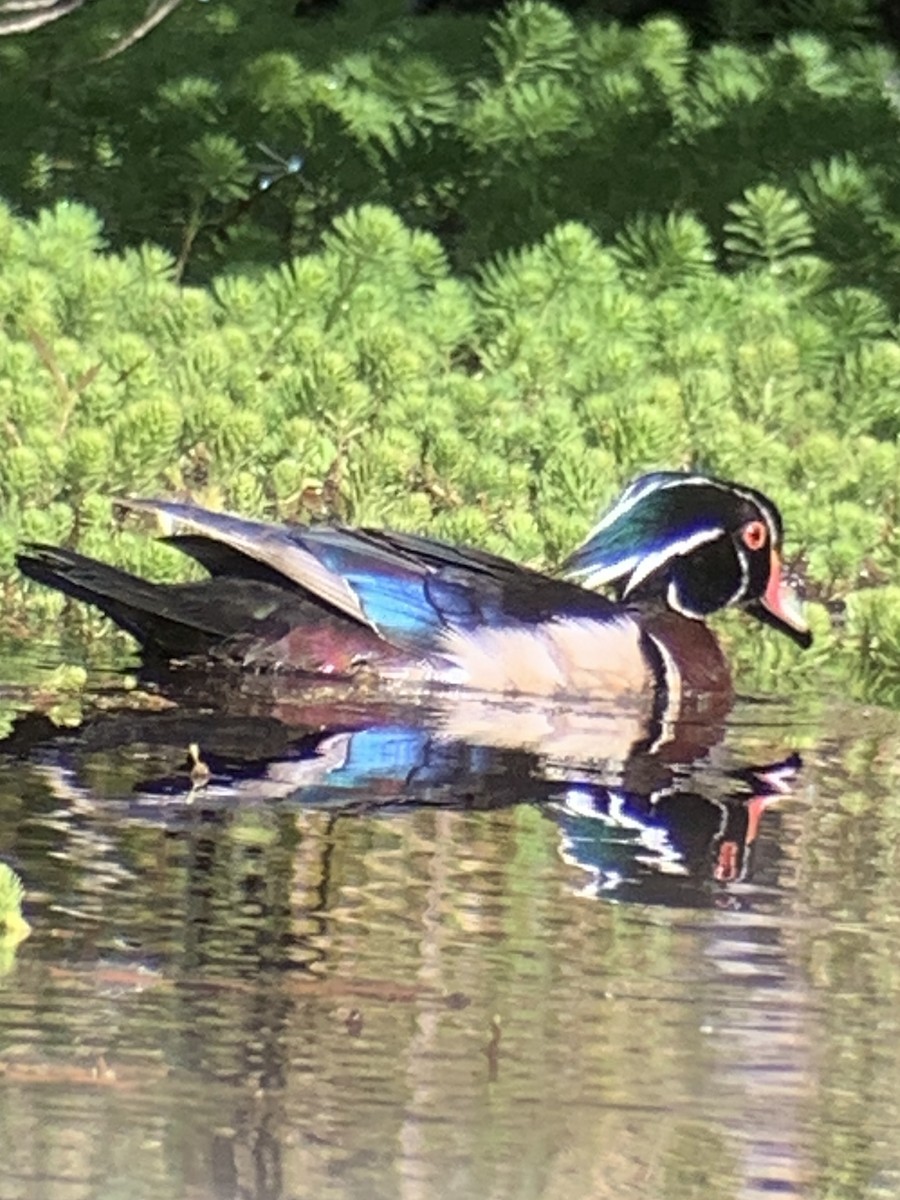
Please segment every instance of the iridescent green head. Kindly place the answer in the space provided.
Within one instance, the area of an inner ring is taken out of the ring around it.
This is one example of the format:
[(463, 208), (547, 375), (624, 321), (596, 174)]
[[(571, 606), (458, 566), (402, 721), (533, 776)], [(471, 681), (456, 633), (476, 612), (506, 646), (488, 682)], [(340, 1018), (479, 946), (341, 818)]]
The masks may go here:
[(686, 617), (700, 619), (725, 606), (738, 605), (755, 617), (781, 630), (804, 648), (813, 640), (794, 592), (782, 576), (783, 525), (778, 509), (765, 495), (747, 486), (693, 473), (661, 471), (635, 479), (562, 567), (566, 576), (591, 589), (610, 585), (621, 602), (637, 602), (658, 599)]

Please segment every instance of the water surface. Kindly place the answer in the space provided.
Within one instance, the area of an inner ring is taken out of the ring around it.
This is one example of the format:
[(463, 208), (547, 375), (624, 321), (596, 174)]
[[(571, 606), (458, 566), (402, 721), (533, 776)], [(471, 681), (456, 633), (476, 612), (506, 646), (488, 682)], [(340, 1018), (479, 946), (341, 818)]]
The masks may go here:
[(635, 742), (617, 714), (598, 712), (563, 721), (502, 706), (456, 711), (310, 693), (269, 707), (197, 687), (175, 708), (156, 695), (122, 694), (117, 676), (95, 673), (93, 696), (67, 704), (34, 666), (14, 670), (6, 661), (5, 705), (21, 714), (0, 752), (0, 849), (25, 881), (31, 936), (0, 959), (0, 1196), (2, 1200), (334, 1197), (511, 1198), (824, 1196), (885, 1198), (900, 1193), (900, 842), (900, 723), (895, 715), (823, 699), (741, 700), (715, 732), (663, 745)]

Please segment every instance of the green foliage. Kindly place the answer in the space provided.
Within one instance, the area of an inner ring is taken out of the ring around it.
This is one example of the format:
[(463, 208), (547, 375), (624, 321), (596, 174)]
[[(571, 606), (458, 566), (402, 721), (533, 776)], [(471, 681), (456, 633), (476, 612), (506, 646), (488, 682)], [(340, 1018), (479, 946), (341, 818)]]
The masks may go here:
[[(875, 26), (872, 0), (795, 0), (774, 6), (739, 0), (713, 5), (706, 26), (717, 36), (744, 40), (698, 49), (681, 23), (663, 15), (630, 29), (585, 13), (571, 17), (543, 0), (517, 0), (488, 19), (442, 11), (417, 21), (395, 0), (346, 0), (329, 20), (298, 23), (287, 4), (183, 5), (132, 51), (106, 62), (95, 61), (132, 19), (130, 0), (107, 0), (25, 39), (0, 39), (0, 173), (8, 199), (21, 211), (38, 211), (62, 199), (80, 199), (101, 213), (107, 238), (118, 248), (150, 241), (169, 250), (171, 269), (202, 282), (223, 271), (270, 266), (315, 249), (338, 215), (370, 203), (389, 206), (408, 226), (437, 234), (453, 266), (471, 270), (498, 251), (521, 249), (547, 235), (561, 220), (587, 223), (626, 258), (671, 282), (672, 271), (707, 270), (712, 252), (740, 268), (752, 261), (782, 270), (809, 249), (829, 260), (840, 284), (873, 288), (895, 313), (900, 303), (900, 161), (896, 152), (899, 114), (891, 86), (895, 64), (887, 50), (861, 40)], [(20, 291), (18, 304), (40, 303), (44, 269), (81, 248), (60, 234), (53, 244), (36, 232), (35, 274)], [(97, 222), (80, 236), (99, 238)]]
[(7, 929), (14, 923), (21, 920), (21, 907), (24, 896), (24, 887), (21, 880), (7, 864), (0, 862), (0, 929)]
[(731, 203), (728, 207), (734, 218), (726, 223), (724, 245), (738, 263), (760, 261), (774, 270), (790, 257), (811, 247), (813, 232), (812, 223), (797, 199), (778, 188), (763, 184), (746, 192), (743, 200)]
[(639, 282), (645, 289), (656, 292), (688, 282), (692, 278), (710, 273), (716, 260), (707, 229), (695, 218), (684, 214), (668, 214), (665, 218), (640, 216), (629, 222), (617, 237), (617, 256), (626, 278)]
[[(60, 602), (43, 591), (22, 588), (11, 563), (20, 540), (64, 541), (164, 579), (184, 574), (177, 555), (116, 521), (107, 498), (118, 493), (175, 492), (249, 512), (291, 518), (330, 517), (426, 529), (552, 566), (588, 528), (596, 511), (632, 474), (653, 466), (696, 466), (757, 485), (777, 499), (822, 618), (829, 663), (842, 661), (867, 694), (891, 696), (892, 621), (878, 585), (899, 577), (900, 275), (900, 126), (887, 51), (860, 43), (865, 4), (826, 2), (803, 34), (778, 23), (770, 46), (753, 44), (756, 5), (728, 6), (750, 41), (695, 49), (678, 21), (660, 16), (634, 29), (565, 14), (541, 0), (518, 0), (489, 20), (441, 14), (409, 21), (387, 0), (350, 0), (328, 22), (293, 25), (286, 9), (184, 4), (131, 54), (62, 72), (106, 48), (125, 3), (88, 7), (67, 30), (0, 46), (0, 96), (12, 118), (0, 131), (0, 168), (10, 202), (32, 219), (0, 205), (0, 425), (9, 444), (0, 459), (0, 580), (9, 619), (58, 620)], [(777, 675), (795, 670), (791, 646), (758, 656)], [(848, 605), (847, 636), (827, 635), (828, 618)], [(46, 87), (25, 87), (41, 71)]]
[(900, 705), (900, 587), (894, 586), (855, 593), (848, 601), (848, 631), (859, 652), (858, 669), (867, 692), (877, 695), (895, 706)]
[(21, 913), (25, 892), (21, 879), (9, 865), (0, 860), (0, 976), (12, 968), (16, 945), (30, 934), (30, 926)]
[[(0, 294), (15, 296), (34, 271), (38, 228), (45, 245), (74, 245), (28, 303), (5, 309), (0, 417), (11, 444), (0, 462), (0, 576), (8, 620), (58, 621), (59, 599), (18, 579), (13, 566), (14, 547), (24, 539), (65, 543), (163, 580), (185, 577), (182, 557), (117, 520), (107, 496), (124, 493), (177, 493), (244, 512), (293, 519), (328, 517), (430, 531), (552, 567), (586, 532), (600, 506), (633, 474), (654, 466), (694, 466), (750, 482), (776, 497), (785, 514), (789, 558), (799, 556), (816, 599), (817, 650), (801, 658), (785, 639), (726, 623), (737, 657), (755, 677), (782, 680), (842, 669), (866, 695), (897, 699), (894, 593), (873, 585), (897, 578), (900, 562), (899, 348), (882, 300), (869, 290), (832, 285), (822, 271), (811, 296), (808, 273), (780, 269), (806, 246), (773, 236), (731, 276), (714, 268), (706, 226), (691, 214), (636, 219), (608, 248), (584, 225), (566, 221), (524, 250), (496, 255), (470, 281), (454, 275), (439, 241), (377, 205), (349, 209), (327, 232), (320, 251), (252, 276), (223, 275), (206, 291), (180, 287), (156, 251), (106, 253), (92, 212), (64, 203), (31, 223), (0, 214), (8, 248), (0, 270)], [(797, 212), (784, 196), (755, 210)], [(831, 616), (847, 608), (844, 628), (831, 628)], [(89, 296), (89, 311), (67, 300)]]

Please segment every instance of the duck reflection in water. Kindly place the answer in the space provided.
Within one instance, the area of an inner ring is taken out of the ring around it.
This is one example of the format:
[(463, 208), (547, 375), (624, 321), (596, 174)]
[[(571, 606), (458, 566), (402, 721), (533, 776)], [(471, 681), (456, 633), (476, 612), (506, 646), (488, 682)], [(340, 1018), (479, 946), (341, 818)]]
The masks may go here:
[[(327, 811), (342, 819), (391, 816), (418, 807), (488, 810), (522, 804), (536, 805), (558, 827), (560, 856), (575, 869), (571, 885), (583, 895), (666, 904), (736, 903), (727, 885), (750, 879), (751, 852), (766, 808), (789, 791), (801, 763), (795, 754), (776, 762), (744, 767), (715, 745), (724, 734), (721, 721), (703, 725), (692, 719), (689, 729), (648, 729), (623, 758), (608, 752), (622, 730), (620, 712), (585, 709), (565, 713), (565, 730), (558, 730), (558, 711), (533, 704), (497, 704), (455, 698), (453, 705), (408, 708), (324, 699), (320, 690), (306, 698), (296, 693), (267, 713), (256, 699), (248, 708), (213, 713), (192, 708), (182, 691), (180, 708), (162, 712), (100, 712), (76, 729), (56, 730), (41, 716), (24, 717), (0, 748), (0, 753), (26, 760), (59, 801), (93, 801), (90, 782), (121, 766), (125, 751), (132, 773), (138, 764), (143, 773), (121, 799), (128, 819), (176, 826), (250, 805), (288, 805)], [(474, 731), (493, 714), (493, 723), (479, 742)]]

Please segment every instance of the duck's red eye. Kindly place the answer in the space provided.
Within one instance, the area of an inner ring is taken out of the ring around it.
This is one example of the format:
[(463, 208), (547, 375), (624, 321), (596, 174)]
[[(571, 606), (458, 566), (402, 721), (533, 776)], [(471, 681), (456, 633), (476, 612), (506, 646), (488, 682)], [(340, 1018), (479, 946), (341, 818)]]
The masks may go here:
[(762, 521), (755, 520), (747, 523), (741, 530), (741, 537), (746, 547), (752, 551), (758, 551), (765, 545), (768, 533), (766, 524)]

